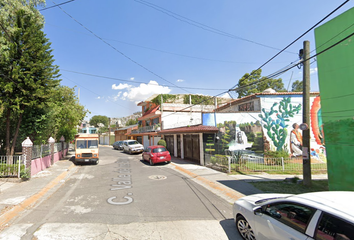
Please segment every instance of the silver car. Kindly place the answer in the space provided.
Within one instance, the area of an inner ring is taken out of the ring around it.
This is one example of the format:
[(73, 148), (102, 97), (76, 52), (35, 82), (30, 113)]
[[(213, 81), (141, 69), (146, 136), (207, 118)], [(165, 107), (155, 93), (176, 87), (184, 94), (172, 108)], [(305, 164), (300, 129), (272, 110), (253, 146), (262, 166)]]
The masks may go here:
[(133, 140), (124, 140), (123, 143), (123, 152), (126, 152), (130, 154), (137, 153), (141, 153), (145, 150), (144, 149), (143, 145), (138, 142), (139, 141)]
[(243, 239), (252, 240), (282, 240), (286, 239), (299, 240), (308, 240), (312, 239), (321, 240), (345, 240), (354, 239), (354, 206), (352, 202), (354, 199), (354, 192), (318, 192), (295, 195), (285, 194), (261, 194), (251, 195), (240, 199), (235, 202), (233, 208), (233, 214), (237, 230)]

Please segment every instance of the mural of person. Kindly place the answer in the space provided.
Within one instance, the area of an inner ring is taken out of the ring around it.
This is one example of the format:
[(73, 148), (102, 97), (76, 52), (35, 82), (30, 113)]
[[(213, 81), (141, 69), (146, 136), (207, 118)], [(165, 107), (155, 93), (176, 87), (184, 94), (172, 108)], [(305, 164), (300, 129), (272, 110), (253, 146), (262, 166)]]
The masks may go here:
[(299, 125), (296, 123), (294, 123), (293, 126), (293, 130), (291, 131), (290, 138), (290, 147), (292, 156), (296, 156), (295, 157), (303, 155), (302, 154), (302, 136), (299, 130)]

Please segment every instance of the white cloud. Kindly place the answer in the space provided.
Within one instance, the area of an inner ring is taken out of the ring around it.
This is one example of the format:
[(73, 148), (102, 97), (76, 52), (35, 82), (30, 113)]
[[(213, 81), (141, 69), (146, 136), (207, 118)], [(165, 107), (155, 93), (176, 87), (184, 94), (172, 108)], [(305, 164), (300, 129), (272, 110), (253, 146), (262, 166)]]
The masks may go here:
[(132, 77), (129, 79), (133, 81), (133, 80), (136, 78)]
[(119, 85), (113, 84), (112, 87), (113, 90), (119, 90), (129, 88), (132, 86), (128, 84), (124, 84), (120, 83)]
[(156, 81), (150, 80), (151, 81), (147, 84), (143, 83), (138, 86), (139, 87), (134, 87), (130, 86), (127, 90), (128, 91), (124, 92), (121, 99), (136, 102), (136, 103), (144, 100), (148, 98), (154, 94), (166, 94), (171, 92), (171, 90), (169, 87), (165, 87), (160, 85)]
[(318, 69), (317, 67), (315, 68), (310, 68), (310, 74), (312, 74), (317, 73)]
[(184, 82), (184, 80), (182, 79), (177, 79), (177, 82)]
[(95, 99), (101, 99), (101, 97), (99, 96)]
[(121, 95), (122, 94), (121, 90), (120, 93), (119, 91), (117, 95), (113, 97), (113, 101), (117, 101)]

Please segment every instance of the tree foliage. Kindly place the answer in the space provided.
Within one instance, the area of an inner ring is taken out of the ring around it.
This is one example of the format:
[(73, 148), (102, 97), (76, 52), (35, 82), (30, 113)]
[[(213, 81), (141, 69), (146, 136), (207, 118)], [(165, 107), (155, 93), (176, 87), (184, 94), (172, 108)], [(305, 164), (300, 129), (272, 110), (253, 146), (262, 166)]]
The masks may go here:
[(125, 125), (128, 126), (138, 124), (138, 119), (129, 119), (126, 123)]
[(157, 105), (161, 105), (161, 95), (162, 97), (163, 103), (172, 103), (177, 99), (179, 95), (173, 94), (159, 94), (159, 95), (155, 97), (155, 98), (151, 100), (151, 102), (156, 104)]
[(58, 67), (55, 65), (50, 44), (42, 30), (44, 21), (43, 16), (34, 8), (45, 2), (41, 0), (1, 0), (0, 5), (0, 121), (4, 127), (0, 129), (0, 141), (5, 143), (6, 154), (13, 155), (16, 147), (27, 135), (36, 144), (46, 142), (49, 137), (60, 138), (63, 134), (68, 141), (76, 132), (76, 126), (86, 113), (83, 106), (79, 105), (76, 99), (74, 90), (60, 86)]
[(241, 98), (255, 93), (259, 93), (269, 88), (271, 88), (278, 92), (282, 92), (286, 91), (286, 90), (283, 83), (281, 78), (275, 79), (264, 77), (261, 76), (262, 71), (260, 68), (259, 70), (255, 70), (251, 72), (251, 74), (247, 73), (240, 79), (238, 83), (236, 88), (237, 88), (236, 92), (238, 93), (238, 98)]
[(0, 49), (0, 87), (1, 91), (0, 100), (4, 108), (3, 116), (5, 121), (6, 130), (5, 134), (5, 142), (6, 154), (13, 155), (24, 114), (27, 108), (42, 108), (46, 106), (46, 102), (50, 98), (53, 88), (59, 85), (58, 74), (58, 67), (53, 64), (54, 60), (51, 53), (50, 44), (41, 29), (43, 28), (43, 20), (38, 12), (34, 7), (37, 1), (6, 1), (7, 4), (1, 6), (1, 16), (0, 20), (1, 24), (0, 39), (1, 48)]
[[(214, 105), (214, 97), (207, 96), (201, 95), (191, 95), (191, 104), (209, 105)], [(183, 103), (186, 104), (190, 104), (190, 95), (184, 95)]]
[(292, 90), (290, 91), (295, 92), (302, 92), (303, 90), (303, 81), (296, 80), (296, 81), (292, 83)]
[(92, 125), (96, 127), (99, 127), (99, 123), (101, 123), (106, 127), (108, 127), (109, 122), (109, 118), (106, 116), (100, 115), (97, 115), (93, 116), (90, 120), (90, 125)]

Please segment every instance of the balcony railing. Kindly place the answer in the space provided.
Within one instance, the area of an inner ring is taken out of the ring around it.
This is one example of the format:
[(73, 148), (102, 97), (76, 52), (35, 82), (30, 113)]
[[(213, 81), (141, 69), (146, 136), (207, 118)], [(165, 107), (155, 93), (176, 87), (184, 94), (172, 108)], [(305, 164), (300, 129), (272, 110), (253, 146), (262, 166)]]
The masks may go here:
[(132, 134), (141, 133), (151, 132), (160, 131), (160, 126), (156, 125), (152, 126), (139, 127), (138, 129), (134, 130), (132, 130)]

